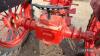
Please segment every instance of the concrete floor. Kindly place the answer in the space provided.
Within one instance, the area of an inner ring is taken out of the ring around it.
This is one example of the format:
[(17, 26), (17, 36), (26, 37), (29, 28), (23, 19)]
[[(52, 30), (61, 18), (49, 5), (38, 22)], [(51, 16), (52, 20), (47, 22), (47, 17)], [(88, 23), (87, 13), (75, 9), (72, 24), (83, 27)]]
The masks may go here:
[(76, 26), (77, 28), (82, 27), (83, 29), (83, 31), (85, 31), (88, 24), (88, 22), (91, 16), (92, 12), (92, 10), (90, 6), (90, 1), (74, 1), (73, 3), (79, 4), (79, 6), (72, 6), (76, 8), (76, 13), (77, 14), (73, 15), (72, 24)]

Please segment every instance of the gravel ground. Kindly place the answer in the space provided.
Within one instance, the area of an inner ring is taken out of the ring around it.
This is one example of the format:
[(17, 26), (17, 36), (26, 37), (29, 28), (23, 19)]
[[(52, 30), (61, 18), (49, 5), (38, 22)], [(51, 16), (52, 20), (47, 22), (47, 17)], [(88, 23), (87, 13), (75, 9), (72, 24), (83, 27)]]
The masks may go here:
[[(65, 39), (60, 45), (56, 45), (48, 46), (43, 43), (43, 42), (36, 40), (35, 36), (33, 31), (31, 32), (30, 33), (27, 40), (25, 41), (18, 56), (75, 56), (75, 54), (70, 47), (68, 41), (67, 43)], [(66, 45), (65, 46), (65, 44), (66, 44)]]

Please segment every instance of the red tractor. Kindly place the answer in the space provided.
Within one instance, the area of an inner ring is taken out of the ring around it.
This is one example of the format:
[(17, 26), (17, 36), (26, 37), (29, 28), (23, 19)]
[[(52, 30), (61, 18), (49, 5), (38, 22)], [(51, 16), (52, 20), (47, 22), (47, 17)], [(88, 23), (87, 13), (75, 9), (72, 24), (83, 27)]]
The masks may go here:
[[(9, 7), (6, 0), (5, 1), (5, 5), (6, 3), (9, 9), (6, 11), (1, 12), (0, 15), (1, 19), (0, 20), (2, 25), (1, 25), (2, 27), (0, 31), (3, 31), (6, 27), (6, 34), (4, 33), (3, 32), (1, 33), (6, 35), (1, 35), (2, 37), (0, 39), (0, 46), (4, 47), (5, 48), (12, 48), (19, 45), (24, 40), (26, 35), (27, 35), (28, 31), (34, 30), (36, 33), (37, 39), (42, 41), (46, 44), (51, 45), (56, 44), (60, 44), (63, 39), (68, 38), (73, 39), (78, 41), (82, 39), (83, 40), (84, 40), (85, 47), (84, 48), (85, 56), (96, 56), (96, 53), (94, 51), (95, 46), (96, 48), (95, 43), (98, 39), (99, 41), (99, 33), (100, 31), (98, 30), (99, 28), (99, 23), (96, 19), (96, 17), (91, 17), (94, 18), (90, 20), (88, 27), (86, 32), (82, 32), (81, 28), (79, 29), (77, 29), (68, 22), (71, 22), (69, 14), (72, 12), (69, 12), (73, 10), (69, 9), (71, 4), (73, 3), (70, 3), (70, 5), (65, 3), (64, 4), (60, 2), (57, 6), (53, 5), (47, 5), (31, 4), (31, 0), (24, 0), (24, 2), (20, 5), (14, 7), (14, 12), (13, 9)], [(41, 14), (38, 20), (37, 20), (33, 17), (32, 16), (32, 9), (31, 5), (36, 7), (41, 10), (46, 11), (46, 12)], [(68, 13), (68, 14), (64, 14), (62, 15), (59, 11), (61, 10), (66, 10), (63, 12)], [(64, 5), (63, 6), (59, 5), (60, 3)], [(9, 37), (9, 33), (11, 34)]]

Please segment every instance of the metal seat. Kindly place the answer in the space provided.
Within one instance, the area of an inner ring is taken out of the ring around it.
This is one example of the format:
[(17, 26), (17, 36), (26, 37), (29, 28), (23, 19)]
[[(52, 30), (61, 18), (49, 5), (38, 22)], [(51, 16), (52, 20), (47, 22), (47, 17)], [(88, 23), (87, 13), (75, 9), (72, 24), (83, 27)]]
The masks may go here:
[(41, 10), (58, 10), (63, 9), (67, 9), (71, 6), (60, 6), (48, 5), (42, 5), (36, 4), (32, 4), (32, 6), (34, 6)]

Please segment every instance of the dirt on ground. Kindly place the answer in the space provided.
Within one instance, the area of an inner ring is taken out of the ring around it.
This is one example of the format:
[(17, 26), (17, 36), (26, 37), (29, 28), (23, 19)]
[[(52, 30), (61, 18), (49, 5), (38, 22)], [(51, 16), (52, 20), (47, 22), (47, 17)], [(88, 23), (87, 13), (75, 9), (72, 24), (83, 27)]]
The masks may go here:
[(69, 44), (65, 39), (60, 45), (56, 45), (48, 46), (42, 42), (37, 40), (35, 37), (33, 30), (31, 33), (30, 31), (30, 33), (27, 40), (25, 41), (18, 56), (75, 56), (76, 55), (74, 51), (72, 51), (72, 50), (69, 45)]

